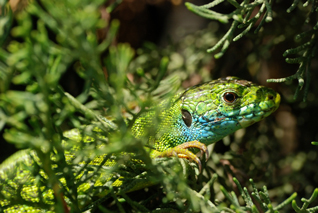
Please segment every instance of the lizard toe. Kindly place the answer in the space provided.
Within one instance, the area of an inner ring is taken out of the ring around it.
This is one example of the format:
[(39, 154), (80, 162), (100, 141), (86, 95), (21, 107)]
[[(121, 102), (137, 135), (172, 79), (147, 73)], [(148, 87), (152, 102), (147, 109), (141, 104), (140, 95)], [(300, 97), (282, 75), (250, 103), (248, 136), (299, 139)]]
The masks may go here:
[(171, 148), (162, 152), (158, 153), (158, 155), (154, 157), (171, 157), (176, 156), (180, 158), (186, 158), (191, 160), (197, 163), (200, 173), (201, 171), (202, 165), (200, 159), (194, 154), (190, 151), (186, 149), (191, 148), (196, 148), (200, 149), (202, 156), (204, 152), (206, 155), (206, 161), (209, 157), (209, 153), (207, 148), (206, 145), (198, 141), (191, 141), (179, 145), (173, 148)]

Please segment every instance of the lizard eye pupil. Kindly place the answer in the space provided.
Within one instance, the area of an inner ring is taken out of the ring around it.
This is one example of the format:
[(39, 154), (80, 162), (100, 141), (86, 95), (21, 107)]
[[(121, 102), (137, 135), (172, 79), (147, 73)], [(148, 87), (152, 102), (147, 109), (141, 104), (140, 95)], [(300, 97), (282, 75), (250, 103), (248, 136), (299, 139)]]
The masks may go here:
[(226, 92), (225, 94), (224, 92), (223, 99), (224, 101), (228, 103), (232, 103), (235, 102), (238, 97), (237, 94), (236, 94), (232, 92)]
[(188, 127), (190, 127), (192, 123), (192, 117), (190, 113), (186, 110), (182, 109), (182, 118), (184, 122), (187, 126)]

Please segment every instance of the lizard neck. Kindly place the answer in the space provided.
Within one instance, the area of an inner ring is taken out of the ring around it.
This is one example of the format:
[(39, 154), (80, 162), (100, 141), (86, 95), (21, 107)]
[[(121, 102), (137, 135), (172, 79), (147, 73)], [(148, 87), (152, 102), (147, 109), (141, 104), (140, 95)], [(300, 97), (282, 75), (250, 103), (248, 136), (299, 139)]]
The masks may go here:
[[(154, 139), (154, 146), (157, 151), (163, 151), (169, 148), (172, 148), (186, 142), (192, 141), (196, 140), (207, 145), (214, 143), (218, 141), (227, 135), (232, 133), (241, 128), (241, 126), (238, 122), (234, 120), (222, 121), (215, 116), (215, 119), (212, 119), (209, 121), (202, 122), (203, 117), (196, 114), (195, 113), (190, 116), (192, 120), (191, 125), (187, 126), (182, 116), (182, 100), (177, 100), (179, 101), (174, 102), (172, 106), (166, 110), (164, 110), (160, 116), (161, 121), (155, 138)], [(222, 127), (227, 125), (227, 128)]]

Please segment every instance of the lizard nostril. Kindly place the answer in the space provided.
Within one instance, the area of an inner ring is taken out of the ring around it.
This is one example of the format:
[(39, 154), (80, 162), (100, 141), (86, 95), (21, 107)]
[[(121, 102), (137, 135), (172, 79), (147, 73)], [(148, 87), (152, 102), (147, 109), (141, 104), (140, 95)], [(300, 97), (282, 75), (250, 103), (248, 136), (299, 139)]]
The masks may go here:
[(268, 99), (271, 100), (275, 99), (274, 98), (274, 96), (272, 95), (268, 95)]

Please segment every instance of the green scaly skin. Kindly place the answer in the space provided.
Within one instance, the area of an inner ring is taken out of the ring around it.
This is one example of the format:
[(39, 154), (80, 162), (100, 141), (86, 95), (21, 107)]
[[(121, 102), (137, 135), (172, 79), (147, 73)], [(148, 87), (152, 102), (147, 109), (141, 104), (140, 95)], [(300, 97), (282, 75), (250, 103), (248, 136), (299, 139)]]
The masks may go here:
[[(131, 130), (137, 139), (149, 135), (149, 129), (157, 129), (149, 138), (149, 146), (153, 148), (151, 154), (152, 158), (175, 156), (194, 160), (201, 167), (200, 160), (191, 152), (186, 149), (194, 147), (206, 152), (206, 146), (217, 141), (239, 129), (244, 128), (268, 116), (278, 108), (280, 101), (280, 95), (273, 90), (265, 87), (256, 85), (250, 82), (233, 77), (227, 77), (189, 88), (184, 92), (175, 96), (171, 101), (165, 101), (155, 110), (146, 113), (137, 118)], [(46, 179), (46, 174), (36, 165), (40, 163), (34, 151), (24, 150), (13, 155), (0, 166), (0, 189), (2, 196), (0, 203), (4, 212), (54, 212), (54, 190), (41, 187), (41, 180)], [(90, 183), (78, 185), (78, 196), (88, 193), (93, 183), (95, 187), (105, 185), (111, 181), (113, 187), (122, 187), (127, 184), (124, 177), (112, 177), (106, 170)], [(74, 130), (64, 133), (66, 137), (81, 141), (79, 130)], [(146, 187), (154, 183), (144, 182), (131, 187), (126, 192)], [(98, 165), (102, 163), (104, 155), (92, 161), (91, 165)], [(74, 157), (72, 152), (66, 152), (67, 162), (71, 164)], [(116, 162), (108, 160), (101, 169), (113, 166)], [(108, 192), (97, 192), (96, 195), (105, 196)], [(70, 202), (68, 198), (64, 196), (65, 204)], [(65, 180), (61, 178), (60, 183), (65, 184)], [(81, 205), (87, 205), (87, 201)], [(34, 174), (38, 174), (35, 178)]]
[[(190, 88), (184, 92), (175, 96), (169, 103), (164, 103), (158, 108), (162, 109), (157, 117), (154, 111), (148, 113), (138, 118), (135, 123), (132, 129), (136, 137), (141, 137), (147, 134), (147, 129), (152, 126), (158, 124), (158, 128), (156, 134), (150, 138), (149, 145), (154, 147), (153, 157), (162, 156), (172, 156), (176, 154), (181, 154), (178, 156), (189, 158), (195, 161), (200, 165), (200, 161), (195, 155), (183, 148), (196, 147), (206, 152), (205, 146), (216, 142), (239, 129), (247, 127), (254, 123), (259, 121), (268, 116), (278, 108), (280, 101), (280, 95), (273, 90), (265, 87), (256, 85), (250, 82), (233, 77), (227, 77)], [(225, 95), (230, 95), (229, 98), (235, 98), (230, 101), (226, 99)], [(193, 143), (188, 145), (188, 141), (193, 141)]]

